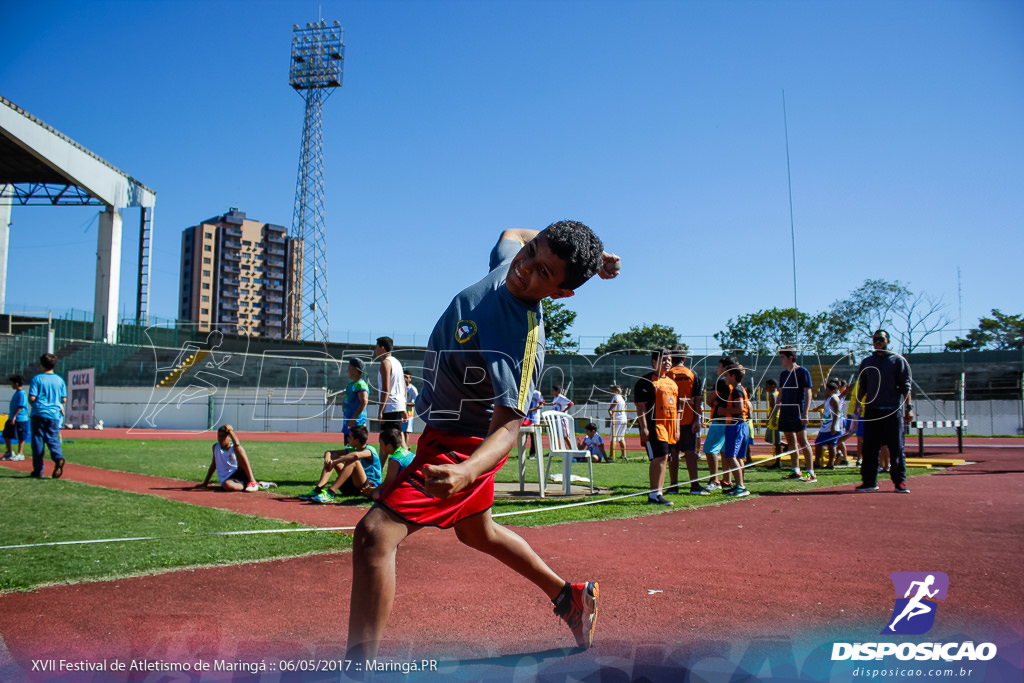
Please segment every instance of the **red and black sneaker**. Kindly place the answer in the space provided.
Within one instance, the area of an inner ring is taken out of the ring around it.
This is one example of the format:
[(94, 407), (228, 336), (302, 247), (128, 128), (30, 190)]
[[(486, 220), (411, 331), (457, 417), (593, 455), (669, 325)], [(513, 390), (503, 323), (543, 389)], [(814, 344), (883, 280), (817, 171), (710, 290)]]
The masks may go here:
[(576, 639), (577, 647), (588, 648), (592, 646), (596, 626), (597, 610), (597, 602), (599, 591), (597, 582), (582, 582), (571, 584), (568, 588), (568, 593), (558, 597), (562, 600), (554, 608), (554, 613), (567, 623)]
[(902, 493), (909, 494), (910, 490), (907, 486), (905, 482), (901, 482), (895, 485), (895, 493)]

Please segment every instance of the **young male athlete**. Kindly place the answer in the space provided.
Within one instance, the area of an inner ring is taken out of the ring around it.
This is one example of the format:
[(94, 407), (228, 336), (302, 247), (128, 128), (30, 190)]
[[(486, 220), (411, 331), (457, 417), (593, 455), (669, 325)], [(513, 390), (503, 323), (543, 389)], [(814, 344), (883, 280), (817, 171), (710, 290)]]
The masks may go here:
[[(395, 597), (395, 562), (397, 547), (408, 535), (425, 526), (454, 528), (459, 541), (494, 557), (537, 585), (552, 601), (555, 613), (568, 623), (579, 647), (591, 647), (596, 621), (598, 590), (597, 582), (568, 583), (553, 571), (520, 536), (492, 521), (494, 477), (513, 447), (532, 393), (540, 378), (544, 356), (544, 336), (540, 300), (567, 297), (597, 272), (605, 279), (617, 276), (619, 257), (603, 252), (602, 242), (583, 223), (564, 221), (550, 225), (543, 231), (505, 230), (491, 254), (489, 274), (457, 295), (434, 327), (424, 361), (423, 386), (416, 407), (425, 424), (414, 459), (357, 525), (353, 543), (353, 573), (347, 657), (357, 662), (375, 658)], [(458, 577), (448, 579), (456, 589)]]
[(708, 491), (698, 482), (698, 465), (697, 450), (702, 419), (703, 383), (700, 377), (685, 365), (686, 357), (686, 348), (677, 344), (671, 350), (672, 365), (667, 376), (676, 382), (681, 409), (681, 415), (678, 441), (670, 447), (669, 472), (672, 492), (678, 492), (679, 454), (683, 453), (690, 482), (690, 495), (709, 495)]
[(652, 372), (639, 378), (634, 388), (634, 400), (637, 410), (641, 446), (645, 448), (649, 461), (649, 484), (648, 503), (669, 506), (674, 504), (664, 497), (664, 481), (671, 444), (678, 442), (678, 388), (674, 381), (665, 376), (671, 366), (671, 357), (668, 349), (660, 348), (651, 351)]

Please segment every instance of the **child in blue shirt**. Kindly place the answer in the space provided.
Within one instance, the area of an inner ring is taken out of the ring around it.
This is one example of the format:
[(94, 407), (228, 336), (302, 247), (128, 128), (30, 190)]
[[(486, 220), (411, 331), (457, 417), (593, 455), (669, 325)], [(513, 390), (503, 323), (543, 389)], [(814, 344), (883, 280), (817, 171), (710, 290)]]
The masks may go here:
[(28, 394), (32, 409), (30, 421), (33, 462), (32, 478), (42, 478), (44, 469), (44, 448), (48, 446), (54, 465), (52, 478), (62, 477), (65, 459), (62, 453), (60, 435), (68, 389), (63, 379), (54, 373), (58, 358), (53, 353), (45, 353), (40, 358), (41, 372), (33, 377)]
[[(366, 426), (358, 425), (351, 428), (348, 446), (342, 450), (324, 451), (322, 473), (313, 489), (308, 493), (298, 497), (303, 500), (311, 500), (318, 503), (334, 503), (337, 496), (360, 495), (367, 486), (378, 487), (381, 483), (381, 462), (377, 450), (367, 443), (369, 434)], [(325, 488), (333, 473), (338, 475), (329, 488)]]
[[(24, 461), (23, 448), (24, 442), (30, 438), (29, 403), (27, 393), (23, 390), (24, 378), (20, 375), (13, 375), (8, 378), (14, 393), (10, 400), (7, 421), (3, 431), (5, 446), (5, 453), (0, 460), (17, 461)], [(11, 441), (17, 439), (17, 454), (12, 452)]]
[(350, 358), (347, 370), (349, 381), (346, 388), (343, 406), (343, 421), (342, 432), (346, 446), (350, 445), (350, 437), (351, 431), (355, 426), (367, 426), (368, 384), (362, 377), (365, 365), (364, 361), (359, 358)]
[(386, 490), (398, 477), (401, 471), (411, 463), (416, 455), (402, 444), (402, 435), (393, 427), (387, 427), (382, 430), (379, 437), (379, 451), (381, 459), (386, 461), (386, 472), (382, 482), (379, 486), (366, 485), (360, 493), (374, 500), (378, 500), (381, 493)]

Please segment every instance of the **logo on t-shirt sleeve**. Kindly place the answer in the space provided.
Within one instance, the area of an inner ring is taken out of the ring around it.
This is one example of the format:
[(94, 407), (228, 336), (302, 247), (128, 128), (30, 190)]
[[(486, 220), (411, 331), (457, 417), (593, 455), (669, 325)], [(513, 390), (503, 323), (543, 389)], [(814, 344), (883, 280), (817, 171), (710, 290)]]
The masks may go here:
[(478, 329), (476, 323), (470, 320), (460, 320), (457, 325), (455, 336), (456, 340), (459, 344), (463, 344), (473, 337), (477, 333)]

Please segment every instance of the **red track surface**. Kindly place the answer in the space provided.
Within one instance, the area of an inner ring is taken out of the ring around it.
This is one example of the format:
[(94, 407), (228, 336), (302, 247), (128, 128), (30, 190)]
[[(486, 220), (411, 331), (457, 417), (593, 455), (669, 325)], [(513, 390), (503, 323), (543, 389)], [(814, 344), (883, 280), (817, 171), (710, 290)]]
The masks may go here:
[[(553, 568), (570, 580), (597, 579), (602, 587), (596, 648), (586, 652), (569, 651), (571, 636), (533, 586), (492, 559), (460, 545), (450, 532), (426, 530), (413, 535), (398, 551), (398, 593), (380, 657), (399, 662), (437, 657), (447, 661), (437, 680), (530, 679), (537, 669), (555, 679), (617, 669), (616, 678), (678, 679), (684, 670), (733, 672), (744, 653), (766, 642), (830, 647), (833, 640), (874, 642), (891, 613), (894, 597), (889, 574), (895, 571), (943, 571), (950, 576), (950, 591), (926, 640), (1000, 640), (1000, 656), (1009, 657), (1010, 674), (1019, 677), (1024, 629), (1024, 576), (1019, 569), (1024, 543), (1024, 450), (1019, 441), (1005, 440), (1009, 448), (969, 448), (964, 457), (977, 462), (911, 480), (912, 495), (893, 495), (884, 480), (880, 493), (854, 495), (849, 487), (750, 498), (714, 507), (681, 509), (639, 519), (517, 529)], [(16, 668), (3, 668), (12, 659), (28, 669), (30, 659), (142, 659), (177, 662), (202, 660), (291, 661), (343, 657), (351, 573), (350, 555), (342, 553), (233, 567), (183, 571), (119, 581), (55, 587), (0, 596), (0, 634), (10, 655), (0, 650), (0, 681), (20, 680)], [(183, 489), (186, 483), (91, 469), (70, 463), (64, 475), (75, 480), (316, 525), (350, 526), (361, 509), (299, 505), (270, 494), (228, 494)], [(73, 680), (36, 672), (25, 680)], [(26, 471), (24, 463), (3, 463)]]

